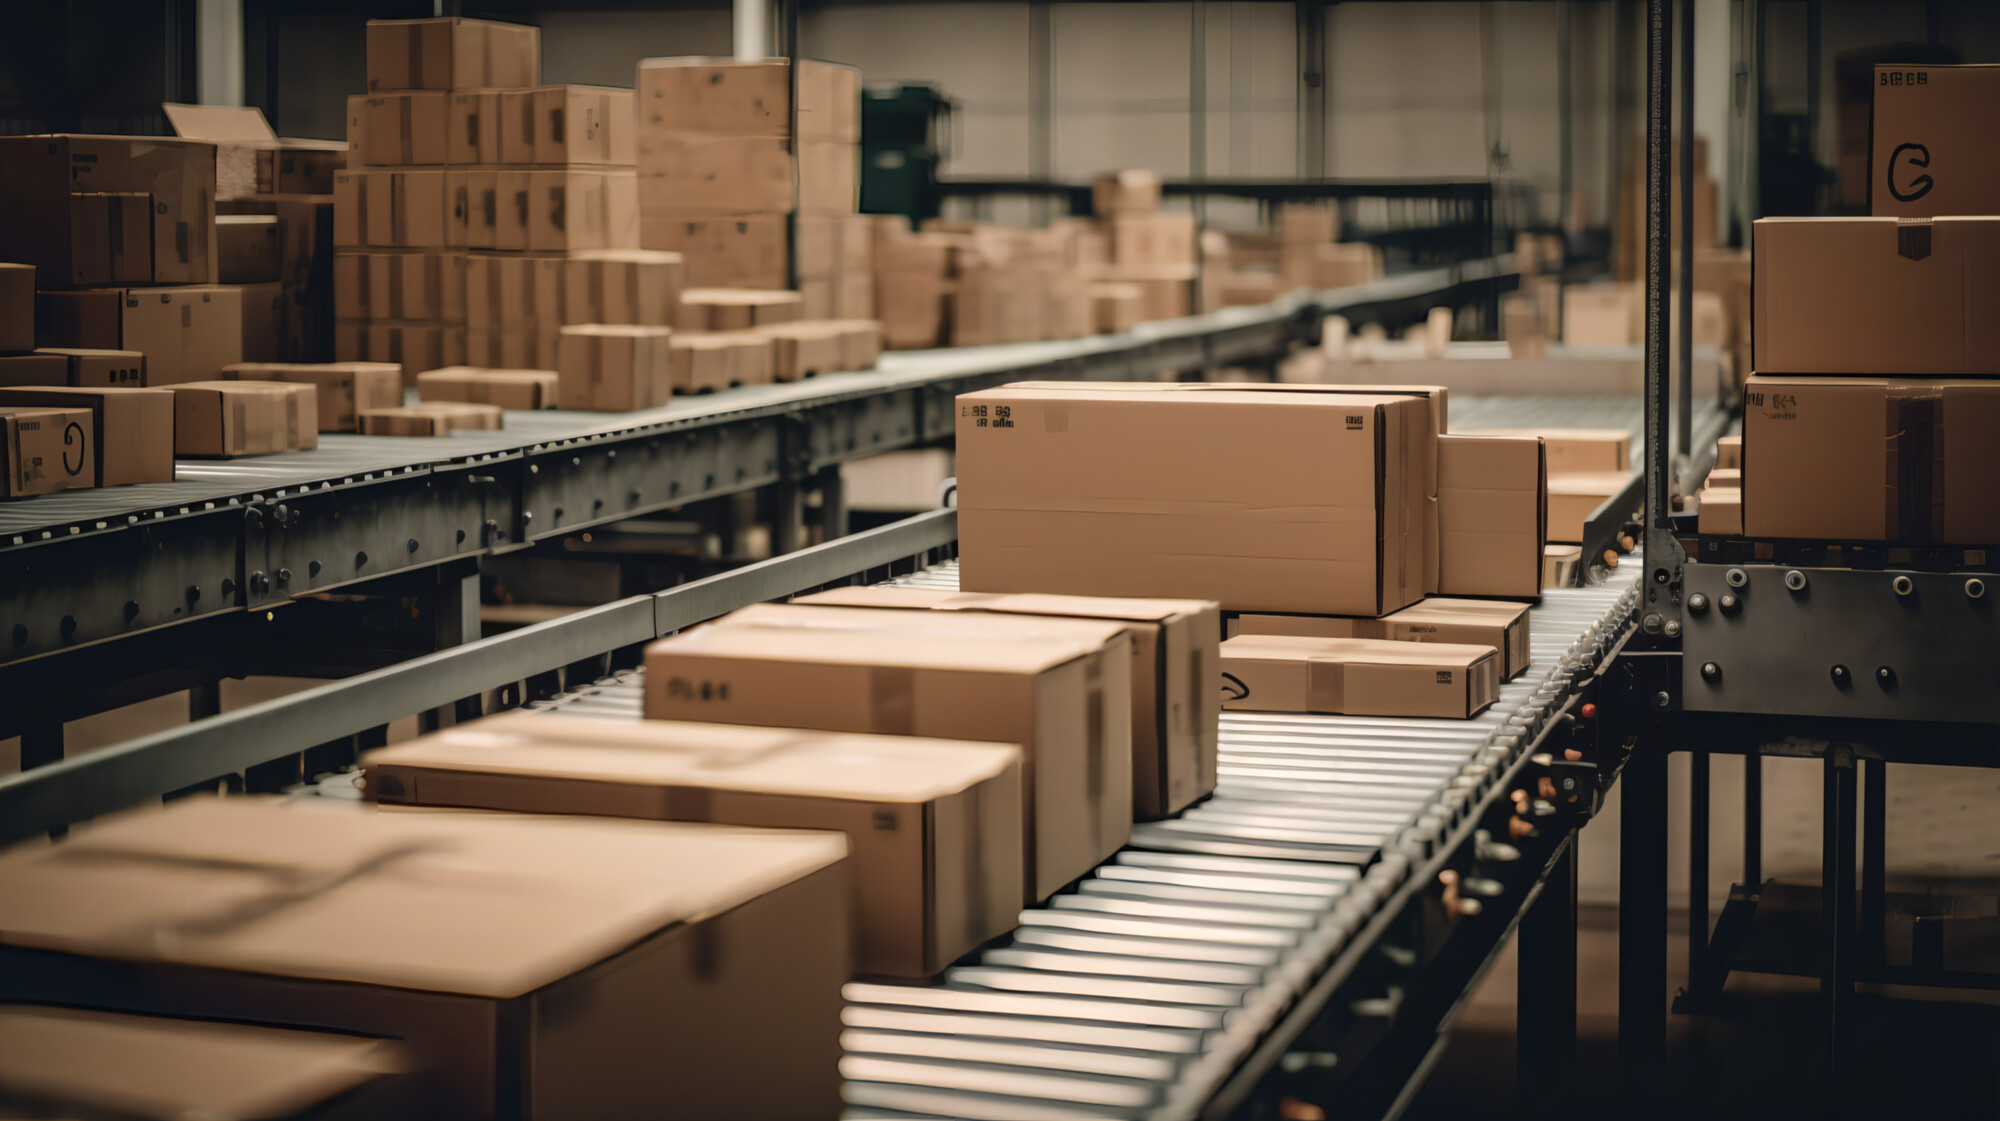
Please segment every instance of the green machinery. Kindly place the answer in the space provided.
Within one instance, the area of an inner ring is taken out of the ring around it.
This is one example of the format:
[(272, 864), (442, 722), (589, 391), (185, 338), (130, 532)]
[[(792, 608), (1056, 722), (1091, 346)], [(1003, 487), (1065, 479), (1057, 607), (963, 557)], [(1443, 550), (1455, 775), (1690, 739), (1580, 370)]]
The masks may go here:
[(861, 210), (866, 213), (901, 213), (916, 221), (939, 215), (941, 198), (937, 183), (938, 166), (947, 155), (952, 103), (935, 85), (925, 84), (870, 85), (863, 91), (861, 125)]

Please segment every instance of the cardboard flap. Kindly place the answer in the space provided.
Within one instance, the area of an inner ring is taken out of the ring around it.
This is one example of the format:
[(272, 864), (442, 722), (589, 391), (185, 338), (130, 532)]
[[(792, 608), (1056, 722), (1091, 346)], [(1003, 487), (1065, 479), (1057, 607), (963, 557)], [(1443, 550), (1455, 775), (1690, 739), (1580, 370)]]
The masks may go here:
[[(254, 106), (230, 106), (163, 103), (162, 108), (179, 137), (218, 143), (248, 144), (276, 148), (280, 143), (260, 109)], [(344, 151), (344, 143), (336, 146)]]

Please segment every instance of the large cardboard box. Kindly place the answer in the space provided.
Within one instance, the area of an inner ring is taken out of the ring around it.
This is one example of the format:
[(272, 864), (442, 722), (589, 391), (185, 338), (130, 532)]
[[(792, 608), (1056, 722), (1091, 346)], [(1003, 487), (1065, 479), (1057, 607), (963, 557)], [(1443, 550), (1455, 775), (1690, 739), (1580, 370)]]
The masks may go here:
[(34, 388), (0, 388), (0, 406), (31, 406), (89, 410), (92, 420), (89, 438), (94, 460), (95, 486), (105, 486), (174, 481), (174, 397), (170, 391), (138, 388)]
[(638, 325), (577, 325), (560, 328), (557, 353), (558, 399), (560, 408), (608, 411), (628, 411), (666, 404), (672, 396), (673, 378), (670, 328)]
[(361, 163), (384, 167), (406, 167), (420, 165), (441, 165), (448, 162), (449, 96), (444, 90), (418, 90), (381, 91), (370, 95), (363, 104), (365, 128)]
[(800, 60), (796, 122), (793, 109), (794, 84), (788, 60), (782, 58), (748, 62), (714, 57), (682, 56), (641, 60), (638, 75), (638, 112), (641, 132), (702, 134), (826, 140), (851, 144), (859, 142), (860, 71), (853, 67), (814, 60)]
[(540, 82), (540, 27), (464, 18), (436, 18), (408, 20), (370, 20), (366, 29), (367, 90), (374, 91), (427, 89), (436, 90), (533, 86)]
[(671, 326), (676, 323), (683, 286), (684, 264), (680, 253), (639, 249), (603, 249), (578, 251), (562, 261), (563, 323), (611, 323)]
[(51, 286), (66, 284), (70, 286), (146, 284), (153, 280), (153, 203), (151, 195), (142, 193), (103, 192), (71, 195), (68, 219), (71, 243), (69, 257), (70, 272), (66, 281), (54, 275), (47, 279)]
[(676, 209), (641, 208), (641, 243), (646, 249), (676, 252), (683, 256), (686, 287), (716, 287), (782, 289), (788, 287), (789, 252), (786, 215), (782, 213), (749, 213), (709, 214)]
[(497, 164), (504, 161), (501, 137), (503, 91), (495, 89), (459, 89), (451, 91), (447, 102), (446, 161), (453, 165)]
[(1437, 437), (1439, 560), (1437, 590), (1443, 595), (1533, 597), (1541, 595), (1543, 547), (1551, 529), (1550, 471), (1545, 458), (1545, 442), (1537, 436), (1478, 436), (1451, 434)]
[[(631, 165), (635, 160), (633, 90), (583, 85), (563, 85), (501, 92), (498, 97), (497, 153), (488, 162), (565, 167), (585, 165)], [(477, 134), (477, 117), (465, 121), (469, 139)]]
[(1170, 816), (1212, 792), (1216, 782), (1219, 707), (1217, 649), (1220, 638), (1219, 605), (1199, 600), (1133, 599), (1058, 595), (966, 593), (915, 587), (879, 585), (832, 589), (793, 599), (795, 604), (966, 611), (1124, 621), (1134, 656), (1131, 676), (1134, 816), (1143, 819)]
[(650, 719), (683, 719), (960, 739), (972, 734), (1021, 745), (1026, 806), (1024, 835), (1025, 901), (1045, 899), (1121, 847), (1130, 834), (1130, 640), (1117, 624), (1073, 619), (758, 605), (709, 626), (652, 644), (646, 654), (645, 712)]
[(1547, 534), (1549, 542), (1581, 544), (1591, 515), (1608, 500), (1621, 493), (1634, 478), (1635, 472), (1574, 473), (1549, 476), (1547, 480)]
[(37, 355), (59, 357), (66, 363), (67, 373), (59, 384), (89, 388), (138, 388), (146, 386), (145, 355), (136, 351), (101, 349), (45, 347), (37, 350)]
[[(232, 286), (210, 285), (169, 288), (126, 289), (117, 293), (121, 306), (119, 339), (108, 347), (144, 353), (149, 387), (217, 378), (224, 366), (244, 360), (245, 315), (242, 289)], [(79, 341), (80, 346), (97, 345)]]
[[(568, 252), (573, 250), (635, 248), (639, 241), (636, 179), (632, 172), (616, 168), (591, 170), (537, 170), (527, 174), (529, 197), (524, 245), (509, 245), (511, 226), (503, 222), (499, 248), (521, 248), (541, 252)], [(502, 181), (509, 181), (523, 173), (505, 173)]]
[(0, 353), (32, 351), (36, 345), (36, 266), (28, 264), (0, 263)]
[(957, 438), (962, 586), (967, 591), (1159, 596), (1216, 600), (1228, 610), (1380, 615), (1420, 600), (1426, 588), (1425, 511), (1417, 504), (1435, 440), (1432, 406), (1426, 397), (1319, 392), (1317, 386), (1127, 385), (1021, 384), (959, 397)]
[[(612, 1117), (668, 1100), (685, 1116), (819, 1117), (839, 1111), (839, 996), (850, 956), (846, 840), (838, 834), (463, 813), (314, 812), (274, 800), (193, 798), (99, 823), (62, 846), (17, 846), (0, 859), (0, 996), (20, 1000), (324, 1030), (403, 1041), (436, 1097), (428, 1116)], [(786, 1055), (784, 1078), (761, 1073), (757, 1056)]]
[(369, 796), (385, 803), (621, 817), (841, 832), (848, 836), (857, 927), (856, 968), (861, 973), (917, 977), (932, 975), (982, 943), (1011, 929), (1020, 904), (1023, 799), (1020, 749), (1012, 745), (658, 720), (617, 722), (547, 714), (512, 714), (450, 729), (369, 754), (364, 761)]
[(341, 247), (416, 248), (440, 249), (464, 244), (465, 235), (457, 230), (467, 219), (450, 203), (443, 168), (388, 169), (376, 168), (363, 171), (345, 171), (335, 176), (335, 245)]
[(336, 314), (343, 318), (430, 320), (454, 324), (467, 322), (467, 274), (471, 267), (466, 254), (458, 252), (419, 251), (407, 252), (341, 253), (334, 258), (334, 301)]
[(89, 408), (20, 404), (0, 404), (0, 468), (4, 468), (4, 477), (0, 477), (0, 497), (17, 498), (65, 490), (96, 486), (95, 452), (92, 446), (93, 417)]
[(1244, 634), (1220, 644), (1224, 710), (1296, 712), (1409, 717), (1470, 718), (1498, 699), (1500, 655), (1490, 646), (1287, 635)]
[(2000, 215), (2000, 159), (1990, 141), (2000, 129), (2000, 66), (1990, 65), (1879, 65), (1874, 68), (1871, 133), (1869, 148), (1868, 200), (1873, 216), (1920, 218), (1941, 215)]
[(173, 384), (175, 420), (174, 427), (175, 455), (189, 457), (234, 457), (317, 447), (317, 389), (312, 385), (281, 383), (214, 380)]
[(2000, 319), (1982, 310), (2000, 299), (2000, 217), (1949, 217), (1910, 222), (1891, 217), (1763, 218), (1754, 223), (1753, 285), (1755, 370), (1760, 374), (1828, 374), (1894, 376), (2000, 375)]
[(503, 411), (499, 406), (461, 402), (427, 402), (415, 405), (378, 408), (361, 412), (358, 417), (358, 430), (365, 435), (408, 437), (445, 436), (457, 430), (497, 430), (504, 427)]
[(639, 206), (646, 211), (687, 211), (721, 213), (752, 211), (783, 213), (793, 210), (797, 199), (793, 141), (776, 137), (642, 131), (639, 144)]
[(1230, 620), (1230, 637), (1240, 634), (1367, 639), (1494, 647), (1499, 657), (1500, 680), (1509, 680), (1526, 670), (1530, 659), (1528, 605), (1498, 601), (1432, 597), (1380, 619), (1320, 616), (1245, 614)]
[(466, 402), (497, 405), (502, 408), (532, 410), (556, 408), (558, 388), (558, 374), (552, 370), (452, 367), (418, 374), (417, 384), (421, 400), (425, 402)]
[(401, 405), (404, 394), (401, 366), (382, 362), (350, 362), (323, 364), (239, 363), (222, 368), (222, 380), (285, 382), (315, 386), (317, 394), (317, 429), (322, 432), (354, 432), (359, 411)]
[(0, 212), (8, 216), (0, 225), (0, 259), (40, 265), (47, 285), (71, 283), (73, 193), (149, 195), (152, 203), (152, 282), (166, 284), (204, 284), (216, 282), (214, 217), (216, 186), (215, 146), (205, 142), (161, 137), (51, 135), (0, 137)]

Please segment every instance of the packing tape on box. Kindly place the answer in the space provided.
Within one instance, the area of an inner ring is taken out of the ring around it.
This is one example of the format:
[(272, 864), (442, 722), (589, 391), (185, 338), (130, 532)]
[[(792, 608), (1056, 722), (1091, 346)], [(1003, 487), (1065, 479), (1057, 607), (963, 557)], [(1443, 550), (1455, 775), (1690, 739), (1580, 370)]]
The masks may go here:
[(404, 271), (405, 261), (400, 259), (391, 259), (388, 271), (388, 287), (387, 300), (389, 313), (385, 318), (398, 319), (417, 317), (405, 314), (405, 294)]
[(712, 793), (708, 788), (670, 786), (663, 790), (665, 813), (668, 820), (698, 822), (708, 822), (712, 820)]
[(915, 670), (904, 667), (872, 667), (868, 676), (871, 729), (880, 734), (914, 735), (915, 712), (914, 697)]
[(1308, 709), (1313, 712), (1328, 713), (1340, 713), (1344, 711), (1344, 663), (1315, 661), (1308, 662)]

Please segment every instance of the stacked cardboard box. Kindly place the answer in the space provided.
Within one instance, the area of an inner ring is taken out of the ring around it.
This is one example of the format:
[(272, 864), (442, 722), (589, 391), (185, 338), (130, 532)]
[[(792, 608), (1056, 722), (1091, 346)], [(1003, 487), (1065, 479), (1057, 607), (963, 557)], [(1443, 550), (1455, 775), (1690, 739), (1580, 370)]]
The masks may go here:
[(1104, 256), (1098, 258), (1096, 241), (1087, 239), (1079, 255), (1078, 271), (1086, 280), (1132, 286), (1140, 290), (1142, 320), (1154, 320), (1185, 316), (1194, 312), (1197, 243), (1193, 216), (1160, 211), (1160, 181), (1149, 171), (1127, 170), (1101, 177), (1093, 183), (1093, 203)]

